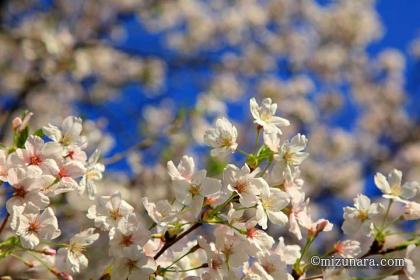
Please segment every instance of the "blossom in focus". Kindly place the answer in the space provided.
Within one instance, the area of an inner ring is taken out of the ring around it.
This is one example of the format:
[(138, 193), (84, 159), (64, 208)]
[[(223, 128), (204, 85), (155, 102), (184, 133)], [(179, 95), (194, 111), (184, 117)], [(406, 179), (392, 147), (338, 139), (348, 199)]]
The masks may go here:
[(51, 139), (55, 142), (62, 144), (64, 146), (68, 146), (73, 145), (82, 146), (86, 145), (86, 138), (83, 136), (81, 134), (83, 128), (81, 119), (73, 116), (68, 116), (70, 117), (65, 118), (60, 128), (57, 127), (51, 124), (47, 125), (48, 126), (43, 127), (43, 132)]
[(31, 135), (28, 138), (24, 145), (25, 149), (18, 149), (10, 155), (10, 163), (14, 165), (27, 166), (38, 167), (44, 172), (48, 172), (52, 167), (51, 165), (55, 162), (51, 159), (57, 159), (61, 154), (62, 148), (58, 143), (53, 142), (49, 142), (45, 143), (40, 137)]
[(26, 248), (32, 249), (39, 244), (41, 239), (48, 240), (56, 239), (62, 233), (58, 228), (58, 222), (53, 210), (49, 207), (44, 209), (42, 213), (37, 213), (40, 211), (36, 208), (19, 206), (13, 206), (11, 227), (20, 238), (22, 246)]
[(371, 203), (370, 199), (366, 196), (360, 193), (354, 200), (354, 207), (344, 207), (344, 222), (342, 228), (345, 234), (349, 235), (353, 235), (357, 233), (363, 235), (369, 235), (371, 232), (372, 222), (372, 218), (380, 213), (380, 208), (382, 208), (382, 205), (377, 203)]
[(213, 148), (211, 151), (211, 155), (215, 157), (223, 157), (228, 155), (234, 152), (238, 146), (237, 142), (237, 130), (229, 120), (224, 117), (216, 120), (215, 127), (207, 130), (204, 135), (204, 142)]
[(250, 110), (252, 115), (254, 119), (254, 123), (255, 123), (263, 128), (265, 134), (269, 133), (273, 133), (282, 134), (281, 127), (289, 126), (290, 122), (282, 117), (275, 116), (277, 108), (277, 104), (272, 102), (271, 98), (265, 98), (262, 102), (260, 106), (254, 98), (250, 99)]
[(274, 188), (268, 188), (264, 187), (261, 190), (257, 207), (256, 212), (256, 217), (258, 224), (262, 226), (263, 230), (267, 228), (267, 219), (274, 224), (285, 224), (288, 220), (287, 215), (281, 211), (289, 204), (289, 198), (288, 194), (278, 189)]
[(71, 238), (67, 247), (61, 248), (57, 251), (56, 264), (60, 269), (73, 273), (78, 273), (82, 270), (88, 267), (88, 260), (84, 254), (86, 247), (93, 243), (99, 238), (99, 234), (95, 232), (95, 228), (89, 228), (75, 235)]
[(269, 188), (268, 184), (263, 178), (257, 177), (260, 169), (256, 169), (251, 172), (251, 171), (247, 164), (246, 164), (240, 169), (234, 165), (230, 164), (226, 166), (223, 175), (223, 181), (229, 191), (239, 194), (239, 202), (245, 207), (255, 206), (258, 202), (258, 196), (264, 188)]
[(110, 243), (110, 255), (117, 257), (124, 256), (128, 249), (129, 251), (132, 246), (140, 250), (144, 244), (148, 241), (150, 236), (150, 232), (139, 221), (134, 213), (132, 213), (127, 216), (120, 219), (116, 228), (112, 233)]
[(6, 207), (9, 213), (13, 213), (14, 206), (22, 206), (26, 204), (30, 204), (34, 207), (39, 209), (43, 209), (48, 206), (50, 201), (48, 197), (41, 191), (43, 185), (48, 184), (54, 179), (49, 176), (41, 176), (40, 174), (36, 174), (32, 173), (27, 170), (20, 168), (14, 168), (9, 171), (7, 179), (8, 183), (13, 187), (14, 192), (12, 197), (6, 202)]
[(385, 198), (391, 199), (402, 202), (406, 202), (409, 199), (413, 198), (416, 194), (420, 186), (417, 182), (407, 182), (402, 185), (402, 171), (395, 169), (389, 173), (387, 179), (383, 174), (378, 172), (375, 176), (375, 183), (378, 188), (382, 191), (384, 199)]
[(121, 194), (118, 192), (116, 192), (110, 196), (102, 196), (97, 198), (96, 204), (91, 206), (88, 210), (87, 217), (90, 219), (94, 220), (95, 226), (100, 228), (103, 230), (109, 230), (117, 226), (119, 221), (124, 217), (128, 216), (129, 214), (133, 212), (134, 208), (121, 198)]
[(169, 174), (172, 180), (175, 196), (178, 202), (188, 206), (192, 205), (193, 209), (201, 209), (205, 197), (218, 192), (221, 188), (221, 183), (219, 179), (206, 177), (207, 171), (203, 170), (196, 171), (194, 161), (191, 157), (183, 156), (176, 168), (172, 161), (169, 161), (167, 165)]

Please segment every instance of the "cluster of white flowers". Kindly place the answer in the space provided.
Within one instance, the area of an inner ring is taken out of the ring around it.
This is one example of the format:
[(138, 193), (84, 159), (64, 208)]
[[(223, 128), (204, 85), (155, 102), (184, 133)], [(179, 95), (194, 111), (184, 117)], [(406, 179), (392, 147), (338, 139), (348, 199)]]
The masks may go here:
[[(108, 195), (96, 195), (95, 181), (101, 178), (104, 166), (98, 162), (99, 155), (96, 151), (88, 160), (84, 150), (87, 142), (81, 134), (81, 120), (73, 117), (66, 118), (60, 128), (50, 125), (43, 128), (42, 138), (36, 133), (28, 136), (28, 129), (15, 128), (15, 147), (0, 152), (0, 177), (12, 187), (15, 193), (7, 202), (7, 209), (11, 217), (10, 227), (17, 240), (13, 244), (18, 248), (42, 255), (38, 258), (55, 255), (55, 263), (47, 269), (60, 279), (71, 279), (89, 265), (84, 249), (100, 237), (100, 232), (107, 232), (109, 262), (103, 274), (114, 280), (165, 279), (211, 280), (216, 279), (303, 279), (309, 276), (307, 260), (309, 247), (316, 241), (321, 232), (331, 231), (334, 225), (326, 219), (313, 217), (300, 175), (300, 166), (308, 155), (305, 151), (307, 140), (304, 135), (298, 134), (289, 140), (281, 139), (282, 127), (289, 125), (288, 121), (276, 116), (276, 105), (268, 97), (259, 105), (255, 99), (250, 99), (250, 110), (254, 121), (257, 138), (255, 152), (249, 153), (239, 149), (237, 141), (238, 131), (227, 118), (218, 119), (213, 127), (205, 131), (205, 142), (213, 148), (210, 154), (226, 159), (229, 154), (239, 152), (245, 158), (241, 167), (228, 162), (218, 178), (209, 177), (206, 169), (198, 169), (192, 156), (184, 155), (178, 163), (168, 161), (167, 169), (172, 185), (174, 200), (151, 201), (148, 197), (142, 198), (142, 204), (152, 223), (148, 225), (139, 211), (122, 198), (119, 192)], [(406, 265), (402, 271), (408, 279), (414, 279), (414, 267), (408, 256), (418, 243), (418, 239), (410, 239), (401, 245), (384, 249), (389, 226), (398, 220), (390, 222), (390, 208), (394, 202), (403, 205), (400, 219), (411, 220), (420, 219), (420, 203), (414, 199), (420, 185), (412, 182), (401, 185), (401, 172), (394, 169), (387, 178), (379, 172), (374, 181), (388, 203), (388, 208), (383, 207), (381, 202), (374, 203), (365, 195), (359, 194), (354, 201), (354, 207), (345, 207), (343, 230), (348, 239), (337, 241), (328, 255), (336, 255), (348, 258), (361, 257), (407, 249)], [(68, 243), (54, 243), (61, 233), (56, 215), (49, 202), (58, 194), (75, 191), (90, 198), (91, 203), (86, 215), (96, 228), (89, 228), (71, 237)], [(282, 234), (275, 239), (267, 232), (268, 227), (279, 229)], [(285, 239), (295, 236), (296, 244), (286, 245)], [(0, 247), (11, 244), (5, 240)], [(195, 239), (188, 238), (194, 232)]]
[[(59, 128), (51, 124), (30, 135), (27, 125), (31, 114), (27, 114), (26, 122), (17, 117), (14, 121), (14, 145), (10, 149), (0, 149), (0, 160), (1, 180), (9, 185), (13, 192), (6, 204), (10, 226), (14, 234), (19, 237), (19, 245), (24, 249), (33, 250), (46, 244), (56, 244), (51, 242), (61, 235), (57, 218), (51, 204), (58, 195), (70, 192), (77, 192), (81, 195), (87, 194), (92, 200), (96, 192), (95, 181), (101, 179), (104, 166), (98, 162), (98, 151), (89, 160), (84, 150), (87, 145), (86, 139), (82, 134), (82, 120), (75, 117), (67, 117)], [(70, 277), (70, 273), (76, 273), (88, 266), (88, 261), (83, 252), (86, 246), (94, 242), (100, 236), (94, 233), (93, 227), (75, 235), (68, 244), (61, 244), (55, 259), (56, 265), (51, 271), (59, 277)], [(47, 255), (55, 255), (55, 250), (48, 250), (44, 249)]]

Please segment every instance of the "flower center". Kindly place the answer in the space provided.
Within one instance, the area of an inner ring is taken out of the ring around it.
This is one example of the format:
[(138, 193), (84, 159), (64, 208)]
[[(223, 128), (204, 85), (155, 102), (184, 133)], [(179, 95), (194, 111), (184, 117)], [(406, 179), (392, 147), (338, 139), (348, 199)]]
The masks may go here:
[(396, 186), (391, 186), (391, 194), (395, 196), (399, 196), (401, 193), (401, 189), (399, 185), (394, 185)]
[(27, 192), (24, 188), (23, 186), (17, 186), (19, 187), (15, 188), (14, 196), (21, 197), (21, 198), (25, 197), (25, 196)]
[(252, 238), (256, 237), (257, 233), (257, 232), (256, 228), (252, 227), (253, 228), (248, 228), (246, 233), (248, 238)]
[(42, 162), (41, 156), (40, 158), (38, 155), (34, 155), (30, 157), (29, 162), (30, 165), (40, 165)]
[(233, 143), (232, 138), (228, 137), (225, 137), (221, 139), (221, 147), (228, 147), (232, 146)]
[(126, 264), (130, 272), (135, 268), (136, 268), (137, 261), (135, 260), (133, 260), (129, 259)]
[(368, 212), (365, 210), (359, 210), (358, 216), (359, 220), (363, 221), (362, 222), (368, 219)]
[(119, 211), (119, 209), (113, 209), (112, 211), (111, 209), (109, 213), (111, 218), (116, 221), (117, 220), (122, 217)]
[(292, 152), (288, 151), (286, 151), (283, 157), (284, 161), (289, 165), (292, 165), (294, 161), (293, 160), (294, 154)]
[(228, 256), (232, 254), (233, 253), (232, 246), (232, 245), (225, 244), (223, 249), (222, 250), (223, 254), (226, 256)]
[(132, 235), (123, 235), (121, 240), (120, 243), (122, 245), (126, 247), (128, 247), (134, 243), (132, 239)]
[(67, 155), (65, 155), (65, 158), (75, 159), (73, 157), (75, 152), (73, 150), (69, 150), (71, 151), (68, 151)]
[(264, 209), (269, 210), (272, 208), (272, 201), (269, 199), (262, 199), (262, 205)]
[(27, 231), (29, 233), (37, 233), (40, 227), (40, 223), (38, 219), (36, 219), (30, 223), (29, 224)]
[(58, 176), (59, 178), (68, 177), (69, 177), (68, 174), (68, 172), (63, 168), (62, 167), (59, 171)]
[(75, 243), (70, 243), (69, 248), (69, 250), (77, 254), (82, 254), (85, 249), (85, 246), (81, 245), (83, 244)]
[(192, 196), (195, 196), (200, 194), (200, 186), (195, 184), (191, 184), (189, 189), (189, 193), (190, 192)]
[(245, 181), (242, 181), (240, 180), (235, 182), (234, 188), (238, 193), (242, 193), (246, 191), (247, 187), (247, 185)]

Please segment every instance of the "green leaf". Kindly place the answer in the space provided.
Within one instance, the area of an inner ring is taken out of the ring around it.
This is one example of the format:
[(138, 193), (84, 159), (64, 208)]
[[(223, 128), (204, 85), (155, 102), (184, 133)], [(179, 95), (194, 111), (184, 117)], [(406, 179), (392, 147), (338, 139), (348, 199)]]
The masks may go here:
[(29, 129), (27, 126), (26, 128), (19, 132), (16, 132), (14, 136), (14, 143), (15, 147), (19, 148), (23, 148), (26, 141), (29, 135)]
[(271, 160), (273, 157), (273, 152), (265, 145), (264, 145), (258, 150), (257, 155), (257, 156), (260, 161), (267, 160)]
[(44, 137), (45, 135), (42, 129), (39, 129), (37, 130), (32, 134), (39, 137)]
[(249, 154), (246, 161), (247, 164), (252, 170), (257, 168), (258, 167), (260, 162), (258, 158), (258, 157), (253, 154)]
[(18, 245), (20, 242), (19, 238), (16, 236), (12, 236), (10, 237), (4, 241), (0, 243), (0, 247), (13, 246)]

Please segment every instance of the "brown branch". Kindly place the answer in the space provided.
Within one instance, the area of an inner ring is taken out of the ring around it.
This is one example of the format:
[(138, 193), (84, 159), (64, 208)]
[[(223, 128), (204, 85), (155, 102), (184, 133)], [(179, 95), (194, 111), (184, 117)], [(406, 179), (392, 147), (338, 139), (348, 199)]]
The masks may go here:
[(194, 224), (190, 227), (190, 228), (179, 235), (174, 239), (173, 240), (166, 243), (165, 244), (158, 252), (154, 257), (154, 260), (158, 259), (165, 251), (180, 240), (184, 237), (198, 228), (203, 224), (199, 222), (198, 222)]
[(105, 165), (109, 165), (117, 162), (121, 160), (125, 157), (130, 153), (134, 151), (139, 150), (139, 151), (147, 149), (152, 146), (153, 142), (153, 140), (151, 139), (146, 139), (138, 143), (132, 147), (124, 151), (123, 151), (103, 160), (103, 161)]

